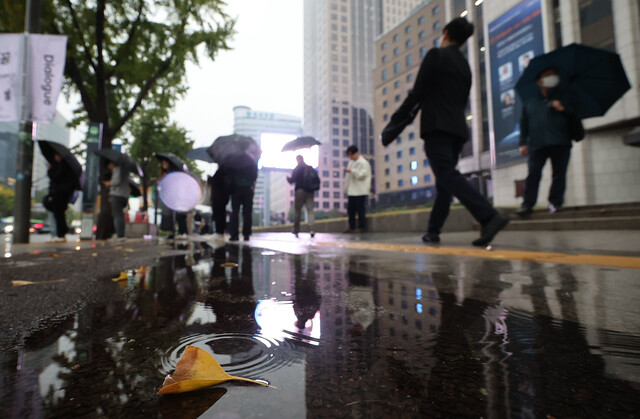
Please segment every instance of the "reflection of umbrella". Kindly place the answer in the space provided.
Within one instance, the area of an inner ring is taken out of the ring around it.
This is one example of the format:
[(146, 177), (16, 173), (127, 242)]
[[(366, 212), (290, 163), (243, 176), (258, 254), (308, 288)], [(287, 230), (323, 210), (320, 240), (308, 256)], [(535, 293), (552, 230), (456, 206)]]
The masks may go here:
[(518, 81), (515, 87), (523, 102), (538, 94), (539, 88), (536, 83), (537, 76), (546, 69), (555, 69), (559, 73), (561, 81), (558, 90), (563, 93), (558, 99), (562, 99), (566, 95), (580, 118), (585, 118), (604, 115), (611, 106), (631, 87), (628, 80), (618, 54), (604, 50), (574, 43), (546, 54), (535, 57), (530, 63)]
[(135, 197), (139, 197), (141, 196), (140, 185), (139, 186), (136, 182), (129, 178), (130, 196)]
[(125, 167), (129, 171), (142, 177), (144, 172), (133, 158), (117, 150), (111, 149), (99, 149), (101, 150), (94, 151), (94, 153), (107, 160), (114, 162), (116, 165)]
[(201, 148), (196, 148), (191, 150), (186, 153), (186, 157), (193, 160), (200, 160), (208, 163), (212, 163), (214, 162), (212, 157), (211, 157), (207, 151), (208, 147), (199, 147)]
[(320, 145), (321, 143), (313, 137), (307, 136), (302, 136), (304, 137), (299, 137), (293, 140), (286, 143), (283, 147), (281, 151), (283, 152), (288, 151), (294, 151), (299, 149), (308, 148), (316, 145)]
[(229, 167), (243, 167), (249, 165), (257, 164), (262, 152), (258, 144), (250, 137), (234, 134), (226, 136), (218, 137), (207, 150), (213, 161), (222, 165)]
[(76, 190), (82, 189), (83, 179), (84, 181), (82, 167), (72, 152), (68, 148), (61, 144), (52, 141), (38, 140), (38, 143), (44, 157), (49, 163), (54, 164), (55, 160), (54, 155), (57, 154), (61, 156), (64, 162), (68, 164), (77, 179), (77, 182), (75, 186)]
[(178, 156), (173, 153), (169, 152), (161, 152), (159, 153), (155, 153), (156, 158), (160, 160), (164, 160), (168, 161), (170, 165), (174, 166), (175, 169), (182, 171), (188, 171), (186, 164)]
[(176, 171), (169, 173), (162, 178), (158, 185), (160, 198), (167, 207), (175, 211), (182, 212), (187, 212), (192, 210), (199, 202), (202, 196), (202, 191), (200, 184), (196, 178), (184, 172)]

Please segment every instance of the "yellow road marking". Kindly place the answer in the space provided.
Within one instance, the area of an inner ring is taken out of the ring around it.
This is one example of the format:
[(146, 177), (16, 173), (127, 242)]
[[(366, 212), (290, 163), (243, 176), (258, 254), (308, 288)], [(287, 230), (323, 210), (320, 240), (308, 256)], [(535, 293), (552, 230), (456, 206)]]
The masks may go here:
[(546, 263), (611, 267), (634, 269), (640, 269), (640, 257), (633, 257), (609, 255), (587, 254), (572, 254), (547, 252), (509, 250), (488, 250), (484, 248), (468, 248), (390, 244), (362, 242), (323, 242), (315, 244), (321, 247), (338, 247), (356, 249), (389, 251), (461, 256), (503, 260), (519, 260)]

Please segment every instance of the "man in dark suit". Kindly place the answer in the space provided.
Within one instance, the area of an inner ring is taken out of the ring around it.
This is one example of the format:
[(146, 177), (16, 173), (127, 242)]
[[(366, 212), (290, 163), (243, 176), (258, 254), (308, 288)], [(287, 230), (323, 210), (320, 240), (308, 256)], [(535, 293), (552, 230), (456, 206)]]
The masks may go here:
[[(401, 106), (393, 115), (389, 125), (398, 124), (409, 120), (413, 110), (418, 106), (421, 108), (420, 133), (425, 143), (425, 151), (436, 179), (437, 194), (428, 224), (428, 230), (422, 238), (425, 243), (440, 243), (439, 235), (449, 212), (451, 201), (454, 196), (465, 206), (482, 226), (480, 238), (472, 243), (476, 246), (484, 246), (491, 242), (497, 233), (507, 225), (509, 220), (498, 212), (481, 194), (474, 189), (456, 168), (463, 145), (469, 138), (469, 132), (466, 124), (465, 111), (471, 85), (471, 72), (468, 62), (459, 49), (473, 33), (473, 25), (463, 18), (455, 18), (444, 27), (441, 46), (430, 50), (425, 57), (418, 72), (414, 86)], [(383, 144), (387, 145), (396, 138), (385, 138), (383, 133)]]

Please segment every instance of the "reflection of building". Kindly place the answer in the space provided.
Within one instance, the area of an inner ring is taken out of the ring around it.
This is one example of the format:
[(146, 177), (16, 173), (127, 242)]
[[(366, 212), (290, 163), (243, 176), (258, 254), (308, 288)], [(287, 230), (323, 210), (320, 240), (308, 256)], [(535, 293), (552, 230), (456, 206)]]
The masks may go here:
[[(234, 133), (251, 137), (260, 144), (261, 135), (267, 133), (300, 136), (302, 132), (302, 123), (299, 117), (263, 111), (254, 111), (245, 106), (235, 106), (234, 111)], [(284, 201), (280, 194), (288, 193), (290, 188), (285, 180), (280, 186), (280, 174), (264, 167), (259, 173), (254, 199), (254, 214), (259, 213), (259, 219), (257, 225), (270, 225), (273, 211), (276, 219), (286, 209), (281, 205)], [(272, 209), (272, 191), (277, 195), (277, 207)], [(274, 181), (278, 181), (277, 188), (273, 188), (269, 185), (274, 185)]]
[[(482, 27), (482, 3), (459, 0), (432, 0), (423, 2), (401, 21), (377, 38), (374, 77), (375, 132), (381, 132), (393, 113), (405, 99), (408, 91), (412, 88), (421, 63), (428, 50), (438, 46), (444, 25), (454, 17), (463, 14), (478, 27)], [(376, 141), (376, 165), (377, 169), (376, 186), (381, 207), (423, 204), (435, 199), (435, 180), (424, 152), (424, 144), (420, 137), (418, 115), (413, 123), (407, 127), (396, 141), (386, 148)], [(461, 50), (469, 60), (473, 75), (474, 85), (471, 90), (469, 106), (467, 110), (471, 140), (467, 142), (463, 150), (459, 167), (461, 172), (474, 179), (482, 192), (486, 193), (485, 177), (490, 168), (489, 149), (488, 114), (486, 103), (486, 86), (483, 68), (484, 33), (478, 30)], [(467, 3), (474, 7), (467, 10)]]

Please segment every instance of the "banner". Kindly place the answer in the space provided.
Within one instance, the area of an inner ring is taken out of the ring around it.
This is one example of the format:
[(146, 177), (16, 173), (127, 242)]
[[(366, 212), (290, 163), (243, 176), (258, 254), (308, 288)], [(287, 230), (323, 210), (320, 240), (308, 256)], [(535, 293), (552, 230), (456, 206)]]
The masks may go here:
[(21, 100), (22, 96), (20, 80), (22, 75), (21, 62), (21, 52), (24, 40), (24, 35), (20, 34), (0, 34), (0, 121), (17, 121), (21, 119)]
[(67, 37), (62, 35), (50, 35), (30, 34), (28, 42), (29, 90), (28, 98), (30, 105), (30, 111), (25, 119), (38, 122), (49, 123), (55, 118), (57, 97), (62, 89), (66, 50)]
[(516, 94), (514, 88), (517, 81), (532, 58), (544, 52), (541, 6), (540, 0), (524, 0), (504, 14), (489, 24), (491, 81), (492, 91), (493, 128), (495, 141), (496, 163), (498, 167), (520, 162), (526, 159), (519, 154), (519, 143), (520, 131), (519, 124), (522, 108), (522, 104)]

